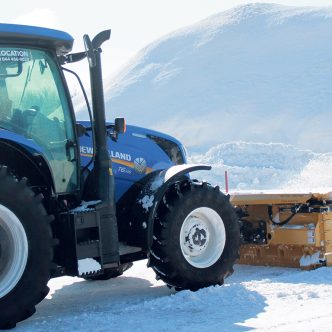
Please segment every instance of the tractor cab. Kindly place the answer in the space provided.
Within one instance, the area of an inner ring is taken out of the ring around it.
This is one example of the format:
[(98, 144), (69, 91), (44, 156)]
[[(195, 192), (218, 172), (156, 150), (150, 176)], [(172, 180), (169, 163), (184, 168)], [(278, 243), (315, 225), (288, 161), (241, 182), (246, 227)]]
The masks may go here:
[(77, 187), (78, 182), (75, 147), (75, 136), (72, 117), (67, 97), (58, 68), (51, 54), (44, 50), (21, 47), (8, 47), (0, 45), (0, 102), (0, 127), (21, 136), (20, 142), (30, 141), (39, 146), (43, 155), (50, 166), (56, 193), (73, 192)]
[[(70, 50), (72, 43), (72, 39), (69, 35), (52, 30), (21, 26), (0, 24), (0, 126), (1, 130), (0, 137), (8, 141), (12, 141), (23, 150), (33, 145), (46, 161), (52, 175), (55, 193), (70, 193), (78, 190), (78, 163), (73, 111), (68, 93), (56, 56)], [(38, 37), (39, 43), (35, 42)]]

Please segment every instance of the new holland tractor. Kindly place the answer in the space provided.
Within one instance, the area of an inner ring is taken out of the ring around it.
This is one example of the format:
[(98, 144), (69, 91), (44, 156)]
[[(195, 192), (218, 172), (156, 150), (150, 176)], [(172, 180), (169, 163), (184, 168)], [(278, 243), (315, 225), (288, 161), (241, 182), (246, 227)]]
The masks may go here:
[[(118, 118), (112, 123), (106, 123), (101, 64), (101, 46), (110, 36), (110, 30), (103, 31), (91, 40), (88, 35), (84, 36), (85, 51), (70, 55), (74, 39), (65, 32), (37, 27), (5, 24), (0, 24), (0, 329), (11, 328), (34, 313), (36, 305), (45, 298), (49, 290), (47, 284), (50, 278), (66, 275), (77, 276), (92, 280), (107, 279), (118, 276), (135, 261), (148, 258), (148, 264), (166, 284), (179, 290), (188, 289), (194, 290), (211, 285), (222, 284), (225, 277), (232, 273), (232, 267), (237, 257), (240, 240), (238, 219), (228, 197), (217, 186), (191, 179), (190, 173), (197, 170), (209, 170), (210, 166), (186, 164), (185, 149), (176, 139), (157, 132), (132, 126), (125, 127), (124, 119)], [(87, 58), (89, 65), (92, 107), (86, 99), (91, 121), (77, 123), (75, 114), (64, 72), (72, 72), (64, 65)]]

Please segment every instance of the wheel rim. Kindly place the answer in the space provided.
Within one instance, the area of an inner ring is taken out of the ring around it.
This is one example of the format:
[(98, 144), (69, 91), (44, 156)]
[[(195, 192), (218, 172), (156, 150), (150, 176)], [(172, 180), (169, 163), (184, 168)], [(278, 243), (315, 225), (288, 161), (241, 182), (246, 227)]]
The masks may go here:
[(207, 268), (213, 265), (221, 256), (225, 246), (226, 238), (225, 226), (221, 217), (215, 210), (207, 207), (201, 207), (190, 212), (183, 222), (180, 233), (180, 242), (181, 250), (188, 263), (197, 268)]
[(8, 294), (17, 284), (21, 278), (25, 269), (28, 257), (28, 243), (25, 231), (20, 221), (14, 213), (4, 206), (0, 204), (0, 298), (1, 298)]

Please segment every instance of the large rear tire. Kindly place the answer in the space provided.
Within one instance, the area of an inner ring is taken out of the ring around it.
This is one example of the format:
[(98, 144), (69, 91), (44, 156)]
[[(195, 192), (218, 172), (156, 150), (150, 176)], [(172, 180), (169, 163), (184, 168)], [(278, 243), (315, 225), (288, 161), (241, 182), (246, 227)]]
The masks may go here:
[(53, 253), (50, 222), (53, 218), (48, 216), (42, 203), (43, 195), (37, 195), (28, 187), (24, 178), (19, 181), (7, 171), (3, 165), (0, 169), (0, 329), (6, 329), (15, 327), (16, 323), (30, 317), (35, 311), (35, 305), (41, 301), (47, 294), (49, 290), (47, 286), (50, 275)]
[(214, 188), (207, 184), (187, 181), (181, 184), (175, 184), (166, 194), (158, 210), (158, 215), (155, 221), (153, 242), (149, 257), (149, 264), (154, 270), (158, 278), (179, 290), (184, 289), (196, 290), (200, 288), (223, 283), (225, 277), (233, 273), (233, 266), (238, 256), (240, 237), (238, 220), (233, 208), (226, 196), (220, 192), (218, 187)]

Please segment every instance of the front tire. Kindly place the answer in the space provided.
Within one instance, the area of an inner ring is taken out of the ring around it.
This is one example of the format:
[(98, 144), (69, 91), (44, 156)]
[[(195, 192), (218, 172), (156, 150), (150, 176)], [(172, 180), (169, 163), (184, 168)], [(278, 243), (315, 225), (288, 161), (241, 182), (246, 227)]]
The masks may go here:
[(16, 323), (30, 317), (35, 311), (35, 305), (41, 301), (48, 293), (47, 283), (50, 278), (51, 263), (53, 254), (50, 224), (52, 217), (48, 216), (42, 203), (42, 195), (37, 195), (27, 186), (25, 177), (19, 181), (8, 172), (6, 167), (2, 166), (0, 170), (0, 329), (6, 329), (15, 327)]
[(219, 187), (213, 188), (208, 183), (187, 182), (174, 184), (166, 194), (158, 210), (158, 215), (155, 221), (153, 242), (149, 257), (149, 264), (154, 270), (158, 278), (179, 290), (184, 289), (196, 290), (200, 288), (223, 283), (225, 277), (233, 273), (233, 266), (237, 258), (240, 244), (240, 236), (238, 220), (233, 208), (226, 196), (220, 192)]

